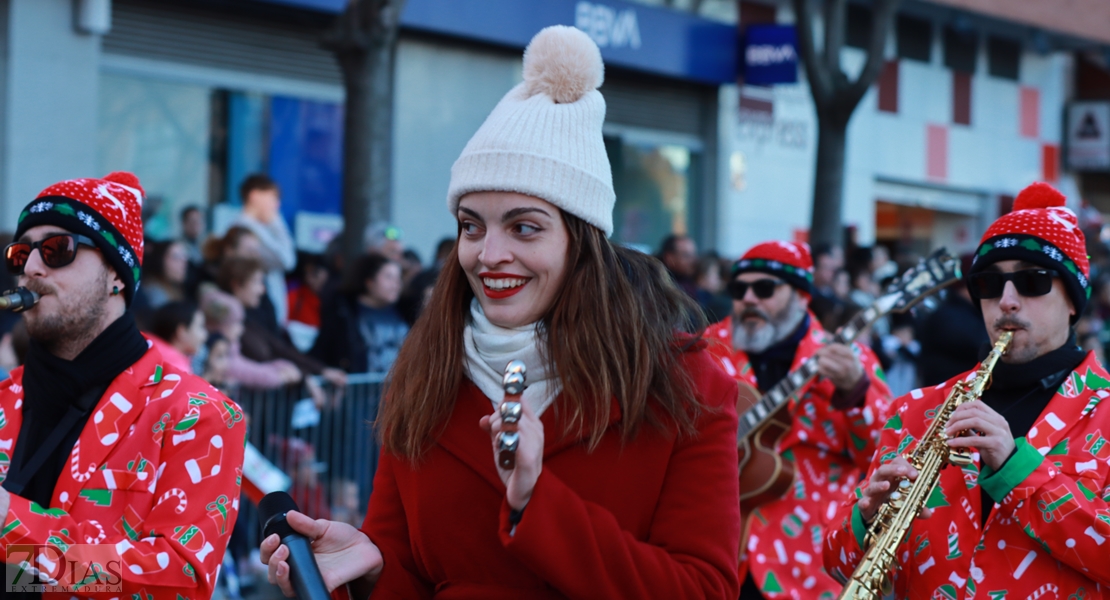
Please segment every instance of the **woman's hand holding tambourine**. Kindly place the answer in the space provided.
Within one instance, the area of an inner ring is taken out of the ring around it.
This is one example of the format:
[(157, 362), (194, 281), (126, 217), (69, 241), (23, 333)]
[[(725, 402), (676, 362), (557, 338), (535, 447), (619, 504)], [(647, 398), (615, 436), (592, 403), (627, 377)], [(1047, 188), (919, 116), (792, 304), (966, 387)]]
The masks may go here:
[(491, 415), (482, 417), (479, 424), (491, 437), (496, 468), (507, 489), (507, 501), (513, 510), (522, 511), (529, 501), (536, 482), (542, 469), (544, 438), (543, 424), (521, 398), (524, 388), (524, 365), (519, 361), (513, 361), (507, 367), (504, 381), (505, 397), (498, 409)]
[(518, 439), (515, 454), (515, 468), (505, 469), (498, 464), (501, 451), (498, 435), (506, 428), (499, 411), (481, 418), (480, 426), (490, 434), (493, 457), (499, 474), (507, 489), (506, 497), (511, 508), (521, 512), (530, 499), (533, 489), (542, 469), (544, 442), (544, 431), (543, 424), (526, 403), (520, 402), (521, 414), (516, 426)]

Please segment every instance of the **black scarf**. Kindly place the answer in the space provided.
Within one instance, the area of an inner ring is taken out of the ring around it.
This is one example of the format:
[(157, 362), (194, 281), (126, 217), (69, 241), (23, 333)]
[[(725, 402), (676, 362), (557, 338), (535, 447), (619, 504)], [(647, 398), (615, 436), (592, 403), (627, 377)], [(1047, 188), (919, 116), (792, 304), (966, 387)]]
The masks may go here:
[(86, 393), (96, 392), (83, 415), (28, 481), (21, 495), (45, 507), (49, 507), (56, 482), (93, 408), (112, 381), (121, 373), (140, 359), (148, 349), (147, 342), (140, 332), (131, 313), (127, 312), (98, 335), (73, 361), (59, 358), (31, 339), (23, 374), (24, 401), (22, 409), (23, 420), (7, 481), (12, 481), (52, 432), (64, 414)]
[(809, 329), (810, 318), (807, 314), (792, 334), (770, 346), (761, 353), (749, 353), (748, 358), (755, 375), (758, 386), (760, 392), (766, 392), (784, 378), (789, 372), (797, 351), (798, 346)]
[[(1007, 420), (1014, 439), (1026, 436), (1057, 391), (1061, 383), (1086, 358), (1086, 352), (1078, 347), (1073, 333), (1062, 346), (1024, 364), (997, 363), (992, 373), (992, 384), (983, 394), (981, 400)], [(991, 499), (986, 491), (982, 489), (983, 507), (982, 513), (984, 524), (994, 501), (1000, 499)]]

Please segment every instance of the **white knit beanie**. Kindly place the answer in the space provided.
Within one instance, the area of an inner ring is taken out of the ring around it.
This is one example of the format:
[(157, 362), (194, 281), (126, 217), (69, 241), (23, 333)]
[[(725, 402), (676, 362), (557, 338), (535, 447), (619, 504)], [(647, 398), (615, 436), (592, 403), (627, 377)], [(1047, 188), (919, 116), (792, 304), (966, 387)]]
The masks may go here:
[(603, 64), (598, 46), (581, 30), (565, 26), (552, 26), (539, 31), (525, 51), (523, 61), (524, 81), (506, 94), (469, 142), (453, 166), (448, 198), (449, 211), (456, 216), (460, 197), (472, 192), (491, 191), (515, 192), (540, 198), (610, 234), (613, 228), (612, 215), (615, 199), (611, 170), (601, 134), (606, 104), (598, 88), (603, 80)]

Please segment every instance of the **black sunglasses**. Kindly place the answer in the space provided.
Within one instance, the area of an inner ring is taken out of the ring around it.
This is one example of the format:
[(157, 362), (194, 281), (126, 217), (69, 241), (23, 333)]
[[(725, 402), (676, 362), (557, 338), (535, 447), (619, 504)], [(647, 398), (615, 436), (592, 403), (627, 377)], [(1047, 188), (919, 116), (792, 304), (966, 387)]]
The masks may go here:
[(56, 269), (66, 266), (75, 260), (79, 244), (97, 248), (92, 239), (82, 235), (68, 233), (52, 234), (37, 242), (14, 242), (8, 245), (5, 250), (5, 261), (8, 272), (17, 276), (23, 274), (27, 262), (33, 250), (39, 249), (42, 261), (49, 268)]
[(768, 299), (774, 294), (777, 287), (786, 283), (778, 279), (766, 278), (750, 282), (735, 280), (731, 281), (728, 286), (728, 291), (731, 297), (736, 300), (743, 300), (747, 293), (749, 286), (757, 298), (762, 299)]
[(1002, 296), (1006, 282), (1012, 282), (1019, 295), (1026, 297), (1033, 297), (1046, 295), (1051, 291), (1053, 278), (1059, 276), (1055, 270), (1047, 269), (1027, 269), (1006, 273), (994, 271), (981, 272), (969, 276), (968, 291), (975, 299), (994, 299)]

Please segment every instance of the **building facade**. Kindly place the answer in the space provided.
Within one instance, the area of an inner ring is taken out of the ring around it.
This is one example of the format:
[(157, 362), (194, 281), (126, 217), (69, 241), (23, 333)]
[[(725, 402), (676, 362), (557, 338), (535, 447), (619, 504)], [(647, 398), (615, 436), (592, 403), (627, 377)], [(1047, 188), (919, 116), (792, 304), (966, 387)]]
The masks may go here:
[[(802, 68), (796, 83), (757, 87), (743, 82), (745, 26), (758, 23), (794, 23), (787, 0), (639, 0), (408, 0), (404, 14), (396, 67), (392, 221), (426, 260), (439, 239), (456, 235), (454, 220), (444, 209), (450, 166), (493, 106), (521, 77), (521, 50), (536, 31), (553, 23), (579, 26), (598, 42), (606, 62), (606, 141), (618, 191), (614, 240), (652, 251), (668, 233), (689, 233), (705, 248), (731, 257), (764, 238), (805, 239), (809, 221), (818, 126)], [(283, 186), (283, 210), (303, 249), (318, 251), (341, 225), (343, 89), (339, 67), (320, 41), (346, 0), (0, 0), (0, 230), (13, 230), (19, 209), (38, 191), (56, 180), (123, 169), (137, 172), (148, 192), (148, 233), (156, 239), (175, 235), (179, 210), (188, 205), (210, 206), (217, 231), (238, 205), (236, 185), (248, 172), (268, 172)], [(851, 119), (848, 141), (844, 220), (859, 244), (882, 243), (914, 253), (939, 244), (966, 251), (1019, 189), (1034, 180), (1050, 180), (1068, 194), (1110, 212), (1110, 168), (1071, 168), (1066, 160), (1066, 109), (1076, 100), (1110, 101), (1107, 46), (1090, 22), (1110, 24), (1110, 12), (1096, 0), (1074, 15), (1057, 15), (1043, 28), (1026, 8), (991, 0), (905, 1), (887, 46), (883, 73)], [(851, 74), (863, 65), (869, 3), (850, 3), (843, 62)], [(700, 6), (700, 16), (660, 5)]]
[[(175, 235), (179, 210), (188, 205), (213, 206), (213, 226), (218, 232), (238, 204), (237, 185), (248, 172), (267, 172), (282, 185), (283, 211), (302, 248), (318, 251), (341, 224), (343, 89), (339, 66), (320, 41), (346, 0), (215, 1), (121, 0), (0, 0), (0, 30), (5, 39), (0, 162), (0, 229), (13, 229), (19, 209), (41, 188), (58, 179), (124, 169), (138, 173), (148, 193), (147, 232), (154, 239)], [(405, 242), (428, 259), (438, 239), (456, 235), (454, 219), (444, 209), (451, 164), (496, 103), (521, 77), (521, 51), (538, 29), (551, 24), (579, 25), (599, 43), (608, 67), (603, 91), (609, 106), (605, 132), (619, 194), (615, 238), (650, 251), (669, 232), (688, 232), (712, 245), (716, 230), (718, 86), (735, 78), (736, 27), (668, 9), (608, 0), (408, 0), (404, 13), (396, 66), (392, 220), (404, 233)]]
[[(1075, 174), (1061, 169), (1064, 110), (1073, 93), (1075, 50), (1082, 42), (999, 17), (930, 2), (905, 2), (888, 39), (883, 72), (857, 108), (849, 125), (844, 196), (844, 223), (859, 244), (883, 243), (897, 250), (919, 253), (942, 244), (957, 252), (970, 251), (989, 222), (1008, 208), (1014, 194), (1034, 180), (1054, 183), (1078, 203), (1081, 195)], [(809, 91), (802, 76), (797, 83), (770, 87), (722, 86), (721, 93), (722, 228), (723, 254), (734, 254), (765, 238), (803, 239), (809, 225), (818, 124)], [(841, 61), (852, 77), (863, 67), (871, 14), (866, 4), (851, 4)], [(790, 2), (741, 3), (740, 22), (794, 23)]]

